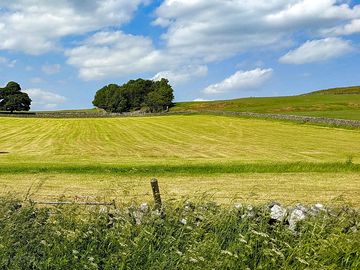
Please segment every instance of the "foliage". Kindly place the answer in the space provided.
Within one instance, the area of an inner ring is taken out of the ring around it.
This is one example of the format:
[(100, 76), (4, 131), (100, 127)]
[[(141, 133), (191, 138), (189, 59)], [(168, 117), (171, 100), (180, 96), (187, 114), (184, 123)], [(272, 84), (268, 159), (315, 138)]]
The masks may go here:
[(30, 110), (31, 100), (28, 95), (29, 94), (21, 92), (21, 88), (19, 84), (11, 81), (7, 84), (5, 88), (0, 88), (0, 110), (13, 112), (14, 111), (28, 111)]
[(165, 211), (166, 216), (162, 217), (155, 211), (133, 205), (119, 209), (107, 208), (84, 208), (72, 206), (62, 206), (51, 208), (38, 208), (33, 204), (21, 206), (18, 201), (7, 198), (0, 198), (0, 269), (7, 269), (359, 269), (360, 265), (360, 213), (347, 208), (324, 211), (309, 217), (297, 224), (295, 231), (290, 229), (286, 223), (278, 222), (271, 225), (267, 206), (251, 207), (244, 206), (230, 207), (223, 207), (207, 202), (193, 204), (188, 202), (166, 205)]
[(147, 106), (151, 112), (161, 111), (172, 105), (173, 95), (173, 90), (166, 79), (162, 79), (159, 81), (155, 81), (140, 79), (132, 80), (121, 86), (114, 84), (110, 84), (97, 91), (93, 103), (94, 106), (101, 108), (109, 112), (127, 112), (137, 110)]

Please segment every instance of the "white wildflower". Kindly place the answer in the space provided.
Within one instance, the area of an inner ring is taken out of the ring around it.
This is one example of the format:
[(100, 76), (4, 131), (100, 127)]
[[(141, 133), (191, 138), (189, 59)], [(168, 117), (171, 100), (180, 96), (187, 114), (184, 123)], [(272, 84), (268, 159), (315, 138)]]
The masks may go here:
[(187, 224), (187, 220), (184, 218), (180, 220), (180, 224), (181, 222), (184, 226), (185, 225)]

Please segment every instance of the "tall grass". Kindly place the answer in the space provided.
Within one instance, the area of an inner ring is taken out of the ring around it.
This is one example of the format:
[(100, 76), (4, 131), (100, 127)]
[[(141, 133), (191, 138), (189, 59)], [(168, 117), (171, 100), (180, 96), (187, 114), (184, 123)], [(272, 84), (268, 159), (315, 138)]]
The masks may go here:
[(298, 225), (295, 230), (290, 230), (286, 222), (279, 222), (271, 225), (267, 206), (250, 208), (245, 206), (237, 207), (222, 207), (212, 203), (182, 204), (167, 204), (164, 217), (156, 212), (135, 206), (124, 206), (119, 209), (103, 208), (83, 208), (72, 206), (48, 208), (39, 208), (32, 204), (20, 205), (15, 199), (0, 198), (0, 269), (360, 269), (360, 212), (346, 208), (321, 212), (314, 216), (310, 215)]

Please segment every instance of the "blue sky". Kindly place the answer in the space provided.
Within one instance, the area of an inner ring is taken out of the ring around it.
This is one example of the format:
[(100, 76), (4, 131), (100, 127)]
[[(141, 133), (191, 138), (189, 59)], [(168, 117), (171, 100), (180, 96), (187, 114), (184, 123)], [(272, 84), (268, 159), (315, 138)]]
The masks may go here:
[(314, 90), (339, 86), (360, 85), (360, 1), (312, 0), (272, 0), (266, 1), (244, 0), (131, 0), (105, 0), (101, 1), (83, 0), (48, 1), (44, 0), (22, 0), (0, 1), (0, 86), (11, 80), (18, 82), (33, 100), (32, 110), (90, 108), (95, 92), (104, 85), (111, 83), (123, 84), (130, 79), (142, 78), (151, 79), (168, 78), (175, 91), (176, 101), (209, 100), (254, 96), (292, 95)]

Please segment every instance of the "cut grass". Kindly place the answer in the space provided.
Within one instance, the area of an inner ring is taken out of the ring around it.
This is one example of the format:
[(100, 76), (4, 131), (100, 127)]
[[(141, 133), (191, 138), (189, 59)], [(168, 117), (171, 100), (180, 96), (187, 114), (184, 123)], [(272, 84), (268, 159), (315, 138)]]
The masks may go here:
[(304, 162), (344, 162), (347, 158), (352, 157), (354, 163), (358, 162), (360, 155), (360, 130), (351, 130), (298, 124), (287, 122), (282, 122), (207, 115), (195, 115), (181, 116), (92, 119), (38, 119), (0, 118), (0, 124), (2, 128), (0, 135), (0, 151), (9, 153), (0, 155), (0, 166), (19, 164), (44, 163), (85, 165), (92, 164), (127, 164), (131, 166), (144, 165), (182, 165), (190, 162), (194, 164), (204, 163), (208, 164), (232, 162), (253, 163)]
[(235, 199), (245, 201), (261, 202), (265, 200), (317, 202), (333, 202), (336, 198), (356, 205), (359, 200), (360, 144), (360, 130), (353, 130), (305, 125), (293, 123), (207, 115), (123, 118), (85, 119), (46, 119), (0, 118), (2, 130), (0, 135), (0, 182), (3, 187), (2, 192), (17, 192), (24, 194), (32, 183), (45, 183), (33, 194), (34, 198), (46, 199), (57, 198), (63, 194), (69, 197), (79, 194), (114, 197), (118, 200), (151, 200), (149, 183), (150, 177), (158, 177), (161, 182), (160, 188), (168, 198), (179, 198), (183, 196), (193, 196), (195, 190), (198, 195), (213, 195), (215, 200), (223, 202)]
[[(237, 202), (258, 204), (276, 201), (285, 204), (305, 203), (312, 204), (320, 202), (329, 205), (347, 204), (356, 207), (360, 207), (360, 174), (352, 172), (342, 173), (298, 173), (245, 173), (239, 174), (233, 173), (221, 174), (189, 175), (163, 174), (158, 176), (162, 198), (167, 201), (172, 200), (182, 200), (186, 198), (192, 201), (202, 199), (228, 204)], [(153, 175), (127, 175), (112, 173), (83, 174), (59, 173), (46, 173), (35, 174), (4, 174), (0, 175), (1, 195), (8, 193), (15, 193), (22, 198), (26, 196), (32, 200), (49, 201), (62, 199), (72, 201), (76, 198), (84, 198), (91, 201), (110, 201), (115, 199), (117, 203), (128, 203), (132, 201), (143, 202), (152, 202), (150, 180)]]

